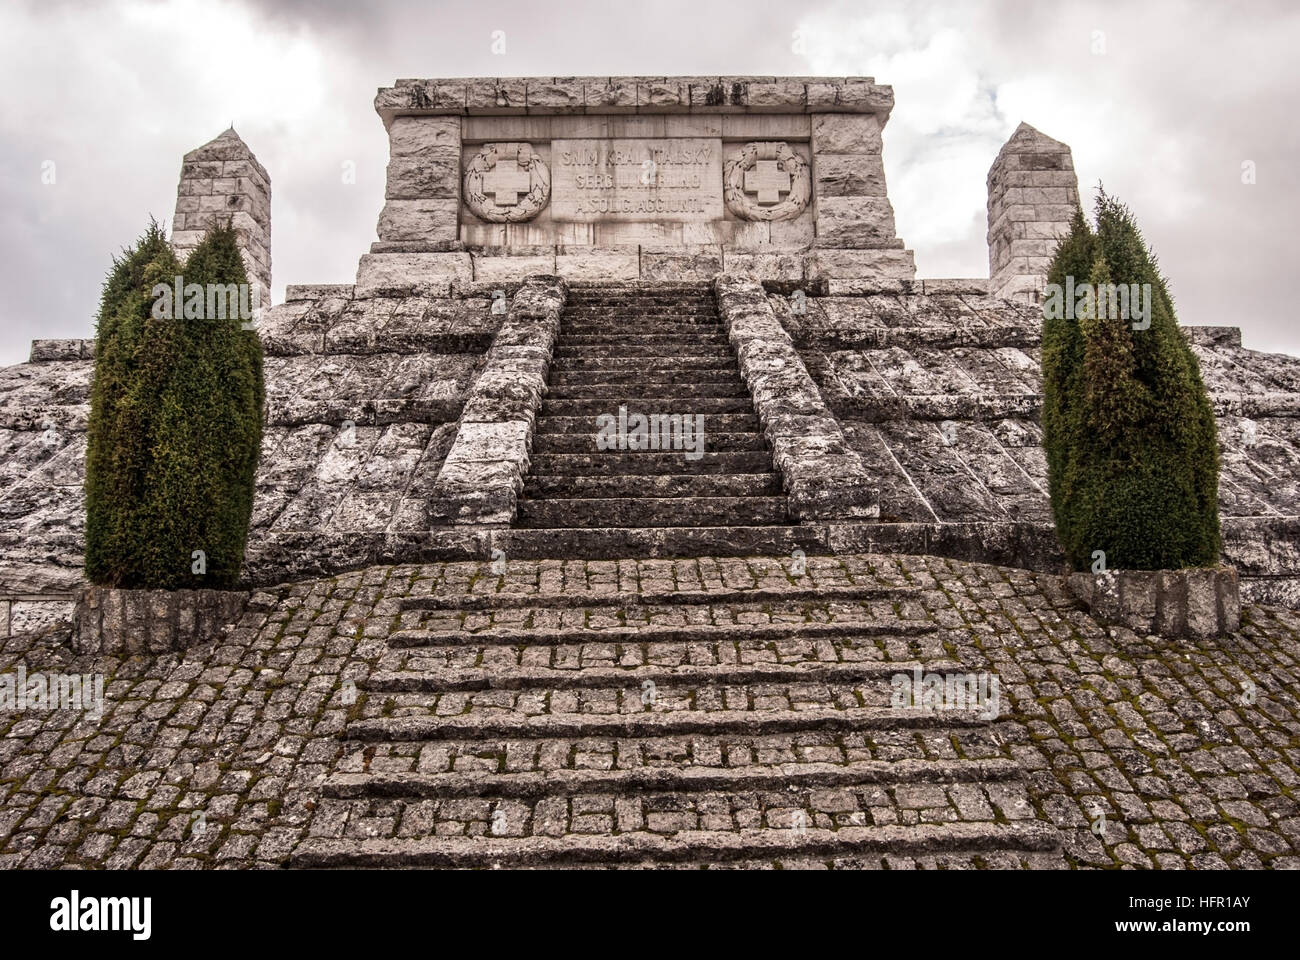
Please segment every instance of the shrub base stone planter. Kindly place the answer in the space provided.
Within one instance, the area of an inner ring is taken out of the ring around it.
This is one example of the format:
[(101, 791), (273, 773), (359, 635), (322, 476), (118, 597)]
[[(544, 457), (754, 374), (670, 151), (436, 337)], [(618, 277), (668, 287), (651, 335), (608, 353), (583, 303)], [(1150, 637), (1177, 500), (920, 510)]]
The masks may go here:
[(1087, 607), (1094, 618), (1103, 624), (1125, 626), (1142, 635), (1158, 635), (1163, 637), (1204, 639), (1234, 632), (1240, 628), (1240, 605), (1237, 572), (1232, 566), (1166, 571), (1110, 571), (1102, 574), (1074, 573), (1069, 576), (1070, 591)]
[(76, 605), (73, 644), (79, 654), (122, 654), (161, 653), (182, 650), (214, 638), (226, 626), (238, 621), (248, 604), (251, 593), (242, 591), (202, 590), (137, 590), (87, 585)]

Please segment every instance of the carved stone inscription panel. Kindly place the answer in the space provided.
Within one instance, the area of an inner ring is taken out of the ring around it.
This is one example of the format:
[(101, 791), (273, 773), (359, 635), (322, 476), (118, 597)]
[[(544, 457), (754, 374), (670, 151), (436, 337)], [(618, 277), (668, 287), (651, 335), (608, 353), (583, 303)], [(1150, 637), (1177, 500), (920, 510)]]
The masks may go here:
[(721, 139), (705, 138), (656, 138), (652, 139), (572, 139), (552, 141), (552, 217), (558, 221), (597, 222), (687, 222), (721, 220), (724, 216)]

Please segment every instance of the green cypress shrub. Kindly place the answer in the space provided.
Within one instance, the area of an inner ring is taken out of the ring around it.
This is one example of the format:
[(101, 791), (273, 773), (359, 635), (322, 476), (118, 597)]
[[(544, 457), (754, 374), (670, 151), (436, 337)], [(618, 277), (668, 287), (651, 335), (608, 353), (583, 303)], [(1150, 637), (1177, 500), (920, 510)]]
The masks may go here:
[(97, 320), (95, 364), (91, 390), (86, 459), (86, 540), (85, 569), (88, 580), (98, 584), (117, 584), (139, 565), (140, 542), (135, 534), (145, 475), (149, 465), (149, 444), (159, 384), (140, 378), (140, 369), (153, 348), (146, 346), (145, 328), (153, 305), (152, 289), (159, 283), (171, 284), (181, 268), (158, 223), (152, 222), (144, 235), (119, 257), (115, 257), (104, 286)]
[[(137, 341), (131, 387), (151, 402), (147, 419), (140, 423), (145, 453), (128, 498), (109, 507), (123, 515), (121, 549), (98, 582), (137, 588), (229, 588), (237, 585), (248, 533), (260, 447), (264, 397), (261, 347), (256, 332), (242, 329), (238, 290), (248, 283), (233, 230), (228, 225), (213, 228), (172, 277), (159, 281), (170, 287), (182, 271), (186, 291), (200, 290), (199, 296), (173, 299), (171, 311), (146, 310)], [(218, 288), (236, 294), (223, 306), (207, 292)]]
[[(1174, 569), (1217, 564), (1220, 544), (1217, 496), (1219, 462), (1215, 419), (1194, 353), (1180, 331), (1167, 285), (1128, 208), (1100, 191), (1094, 230), (1079, 211), (1069, 234), (1060, 244), (1049, 272), (1043, 324), (1044, 440), (1052, 507), (1059, 538), (1074, 569), (1091, 570), (1097, 550), (1104, 553), (1106, 569)], [(1149, 288), (1149, 327), (1141, 328), (1147, 318), (1118, 317), (1114, 302), (1077, 300), (1071, 317), (1066, 292), (1087, 283), (1096, 291), (1112, 284)]]

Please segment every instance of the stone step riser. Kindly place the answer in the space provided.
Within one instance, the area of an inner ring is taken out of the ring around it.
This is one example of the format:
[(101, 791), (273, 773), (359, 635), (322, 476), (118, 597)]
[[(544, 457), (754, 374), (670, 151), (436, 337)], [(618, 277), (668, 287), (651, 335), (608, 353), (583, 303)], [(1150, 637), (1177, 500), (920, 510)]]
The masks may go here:
[(556, 345), (565, 347), (600, 346), (607, 343), (656, 346), (660, 345), (676, 347), (685, 343), (705, 343), (709, 346), (728, 346), (727, 334), (718, 329), (694, 330), (684, 333), (670, 333), (665, 330), (623, 330), (611, 329), (590, 333), (578, 333), (571, 330), (561, 330)]
[(541, 453), (530, 458), (534, 475), (601, 477), (672, 474), (676, 475), (760, 473), (771, 471), (771, 459), (765, 452), (750, 451), (724, 452), (705, 452), (696, 459), (687, 460), (685, 452), (637, 452), (606, 451), (589, 454)]
[(418, 647), (452, 645), (552, 645), (590, 642), (607, 643), (711, 643), (729, 639), (779, 643), (793, 639), (835, 641), (871, 637), (913, 638), (937, 633), (937, 628), (928, 621), (912, 621), (882, 617), (869, 622), (826, 623), (816, 622), (747, 625), (742, 629), (732, 626), (690, 625), (677, 626), (655, 625), (636, 627), (613, 627), (585, 630), (576, 628), (528, 630), (522, 629), (492, 629), (473, 632), (436, 630), (398, 630), (389, 635), (388, 642), (392, 647)]
[(693, 352), (668, 359), (637, 357), (600, 357), (578, 356), (553, 358), (550, 367), (551, 374), (596, 375), (607, 371), (630, 372), (643, 372), (647, 374), (686, 373), (719, 369), (738, 370), (735, 357), (720, 354), (704, 355)]
[(756, 768), (680, 766), (610, 770), (566, 770), (496, 774), (337, 774), (324, 781), (322, 794), (335, 799), (481, 797), (518, 799), (581, 794), (626, 797), (636, 794), (761, 791), (784, 792), (796, 809), (817, 809), (817, 800), (809, 794), (810, 789), (906, 785), (1003, 782), (1017, 780), (1022, 772), (1015, 762), (1003, 759), (947, 761), (859, 761), (844, 765), (820, 763), (787, 763)]
[(621, 526), (632, 528), (656, 527), (738, 525), (775, 525), (788, 521), (785, 497), (751, 498), (718, 498), (678, 497), (680, 498), (519, 500), (515, 524), (522, 527), (546, 528), (601, 527)]
[[(706, 435), (713, 436), (728, 434), (742, 434), (761, 433), (761, 425), (757, 417), (751, 414), (705, 414), (704, 425)], [(593, 417), (547, 417), (543, 416), (536, 419), (536, 434), (555, 436), (563, 434), (590, 435), (594, 433), (595, 421)]]
[(705, 712), (649, 713), (621, 715), (587, 714), (556, 714), (534, 715), (503, 712), (479, 715), (399, 717), (351, 721), (343, 733), (346, 739), (359, 741), (418, 742), (457, 739), (509, 738), (515, 740), (542, 738), (625, 738), (679, 736), (718, 736), (737, 733), (752, 735), (807, 732), (829, 733), (892, 730), (930, 730), (984, 727), (989, 721), (974, 712), (899, 711), (886, 708), (865, 707), (856, 709), (790, 711), (724, 710)]
[[(530, 476), (525, 483), (523, 495), (528, 499), (579, 499), (644, 497), (667, 498), (708, 497), (775, 497), (783, 494), (779, 475), (763, 474), (721, 475), (699, 474), (691, 475), (675, 474), (653, 475), (637, 474), (618, 477)], [(540, 434), (535, 440), (534, 449), (540, 452), (556, 452), (575, 449), (542, 444)]]
[[(543, 597), (528, 593), (510, 591), (488, 579), (482, 581), (492, 592), (447, 596), (404, 597), (399, 604), (401, 610), (563, 609), (577, 607), (615, 607), (623, 609), (651, 606), (683, 606), (749, 604), (795, 604), (807, 602), (838, 602), (889, 600), (897, 602), (913, 599), (919, 592), (917, 588), (908, 586), (888, 587), (855, 585), (818, 584), (790, 571), (790, 558), (782, 558), (781, 573), (773, 575), (791, 580), (792, 584), (779, 587), (758, 586), (747, 588), (719, 587), (705, 590), (637, 591), (618, 590), (604, 593), (568, 592)], [(793, 585), (802, 579), (804, 584)]]
[(552, 371), (548, 386), (552, 391), (563, 388), (594, 386), (608, 386), (618, 384), (640, 386), (653, 385), (675, 390), (679, 385), (689, 385), (703, 382), (741, 382), (738, 368), (732, 367), (705, 372), (697, 369), (689, 370), (640, 370), (586, 371), (579, 373)]
[(733, 833), (682, 832), (669, 836), (641, 832), (557, 838), (535, 836), (518, 840), (498, 838), (430, 838), (407, 840), (344, 840), (308, 839), (295, 850), (290, 863), (299, 868), (398, 868), (513, 867), (622, 863), (722, 862), (785, 857), (862, 857), (873, 854), (902, 856), (946, 852), (1054, 851), (1059, 848), (1059, 833), (1047, 824), (1024, 822), (1009, 824), (955, 824), (795, 830), (758, 829)]
[(693, 340), (673, 345), (609, 345), (559, 346), (555, 347), (555, 357), (567, 359), (587, 358), (622, 359), (649, 358), (664, 361), (679, 353), (686, 357), (728, 361), (734, 364), (735, 358), (730, 347), (723, 342), (713, 347)]
[(364, 683), (364, 690), (373, 694), (420, 694), (498, 690), (637, 689), (648, 681), (678, 697), (683, 686), (719, 685), (746, 687), (763, 684), (846, 684), (850, 683), (889, 684), (898, 673), (910, 675), (919, 667), (929, 674), (960, 673), (961, 666), (949, 660), (926, 663), (866, 661), (825, 663), (817, 661), (791, 664), (723, 664), (715, 666), (684, 665), (670, 668), (658, 666), (622, 667), (585, 666), (580, 670), (509, 665), (503, 672), (480, 669), (449, 669), (432, 673), (425, 671), (376, 672)]
[(670, 383), (664, 384), (652, 382), (641, 383), (593, 384), (582, 386), (552, 384), (548, 386), (547, 397), (552, 400), (563, 400), (608, 399), (615, 402), (613, 413), (617, 413), (617, 405), (624, 402), (630, 406), (641, 399), (660, 399), (670, 394), (687, 399), (694, 398), (707, 399), (748, 398), (748, 390), (737, 376), (731, 381), (714, 380), (692, 383)]
[[(753, 408), (749, 397), (719, 398), (668, 397), (645, 397), (638, 400), (635, 412), (640, 414), (687, 415), (718, 413), (752, 414)], [(608, 401), (598, 400), (557, 400), (545, 399), (542, 404), (540, 412), (542, 416), (594, 417), (611, 412)], [(617, 413), (617, 403), (612, 412)], [(771, 467), (769, 462), (765, 468)]]
[[(690, 558), (704, 556), (716, 557), (789, 556), (796, 548), (809, 556), (825, 556), (833, 553), (829, 532), (825, 526), (783, 526), (762, 527), (726, 526), (630, 529), (626, 528), (555, 528), (539, 529), (513, 528), (495, 537), (493, 542), (510, 557), (517, 559), (575, 559), (594, 560)], [(467, 553), (463, 548), (452, 546), (438, 555), (462, 559), (477, 558), (481, 553)]]

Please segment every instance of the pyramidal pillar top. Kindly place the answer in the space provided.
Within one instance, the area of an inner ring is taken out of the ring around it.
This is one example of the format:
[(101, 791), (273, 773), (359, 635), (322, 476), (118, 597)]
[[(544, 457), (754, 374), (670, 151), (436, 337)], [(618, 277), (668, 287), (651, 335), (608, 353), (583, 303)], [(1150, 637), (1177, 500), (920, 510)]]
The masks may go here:
[(991, 296), (1038, 302), (1058, 241), (1068, 234), (1079, 203), (1078, 183), (1069, 146), (1051, 138), (1023, 121), (1000, 151), (988, 174), (988, 236)]
[(232, 126), (216, 138), (184, 156), (173, 223), (172, 246), (182, 258), (195, 248), (211, 226), (229, 221), (236, 233), (250, 283), (259, 289), (262, 306), (270, 306), (271, 272), (270, 176)]

